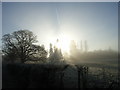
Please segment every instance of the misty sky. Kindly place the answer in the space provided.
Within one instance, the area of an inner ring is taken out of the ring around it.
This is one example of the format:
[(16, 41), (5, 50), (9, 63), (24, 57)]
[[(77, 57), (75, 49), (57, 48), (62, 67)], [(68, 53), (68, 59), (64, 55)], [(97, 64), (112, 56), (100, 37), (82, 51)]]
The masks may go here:
[(107, 49), (110, 47), (113, 49), (117, 50), (118, 48), (118, 3), (116, 2), (89, 2), (81, 3), (83, 2), (75, 3), (69, 3), (71, 2), (63, 3), (44, 3), (40, 2), (34, 3), (27, 2), (19, 3), (9, 3), (6, 2), (2, 3), (2, 34), (13, 33), (11, 32), (16, 31), (21, 29), (25, 29), (33, 31), (33, 33), (37, 35), (40, 44), (44, 44), (47, 48), (49, 45), (51, 37), (61, 37), (62, 34), (67, 35), (68, 35), (79, 44), (81, 40), (87, 40), (88, 44), (89, 50), (102, 49)]

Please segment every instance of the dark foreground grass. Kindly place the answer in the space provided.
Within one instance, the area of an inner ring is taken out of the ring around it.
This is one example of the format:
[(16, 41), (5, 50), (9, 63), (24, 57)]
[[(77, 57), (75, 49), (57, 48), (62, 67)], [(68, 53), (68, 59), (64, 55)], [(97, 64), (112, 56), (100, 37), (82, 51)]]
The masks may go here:
[[(61, 89), (70, 88), (74, 88), (79, 89), (78, 81), (79, 77), (83, 77), (80, 79), (79, 85), (80, 83), (80, 88), (103, 88), (115, 89), (119, 87), (118, 84), (119, 84), (118, 75), (110, 72), (103, 68), (98, 68), (100, 69), (88, 67), (87, 77), (84, 77), (85, 76), (81, 74), (79, 74), (83, 76), (78, 76), (78, 70), (75, 65), (61, 64), (25, 64), (19, 64), (15, 63), (17, 64), (3, 64), (2, 67), (2, 87), (3, 89), (8, 88), (56, 88)], [(81, 68), (82, 72), (80, 73), (84, 72)], [(80, 67), (83, 67), (81, 64)], [(85, 87), (84, 86), (85, 83)]]

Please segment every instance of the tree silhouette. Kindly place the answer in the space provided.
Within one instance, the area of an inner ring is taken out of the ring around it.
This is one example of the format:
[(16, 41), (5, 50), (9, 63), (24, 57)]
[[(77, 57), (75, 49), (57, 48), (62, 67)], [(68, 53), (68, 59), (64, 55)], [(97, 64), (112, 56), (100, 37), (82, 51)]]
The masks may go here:
[(85, 42), (85, 52), (89, 51), (88, 50), (87, 40), (85, 40), (84, 44)]
[(70, 44), (70, 51), (71, 55), (76, 55), (77, 51), (78, 51), (77, 46), (74, 40), (72, 40)]
[(38, 55), (39, 53), (39, 57), (43, 57), (42, 58), (47, 56), (47, 53), (44, 48), (38, 45), (35, 45), (35, 43), (37, 43), (36, 37), (31, 31), (27, 30), (19, 30), (21, 31), (16, 31), (11, 34), (5, 34), (2, 39), (3, 46), (2, 50), (5, 56), (6, 56), (13, 62), (18, 59), (20, 59), (22, 63), (23, 63), (28, 60), (30, 60), (31, 57), (34, 57)]
[[(49, 61), (53, 63), (58, 63), (62, 61), (63, 57), (61, 50), (61, 49), (56, 46), (55, 45), (53, 49), (52, 44), (50, 44), (49, 55)], [(56, 43), (59, 43), (59, 40), (57, 38)]]
[(50, 55), (48, 56), (52, 56), (53, 52), (52, 44), (50, 42), (50, 46), (49, 53)]

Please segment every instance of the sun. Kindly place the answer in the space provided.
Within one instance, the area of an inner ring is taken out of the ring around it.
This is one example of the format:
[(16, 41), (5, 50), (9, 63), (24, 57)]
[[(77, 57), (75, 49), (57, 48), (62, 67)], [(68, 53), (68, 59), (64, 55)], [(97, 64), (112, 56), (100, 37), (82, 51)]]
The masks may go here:
[[(72, 39), (73, 41), (72, 35), (68, 33), (66, 34), (67, 33), (64, 33), (60, 34), (56, 36), (56, 34), (54, 37), (54, 35), (48, 38), (50, 44), (51, 43), (54, 49), (54, 46), (59, 49), (61, 49), (62, 53), (62, 54), (66, 54), (66, 52), (69, 56), (70, 52), (70, 44)], [(49, 48), (49, 47), (48, 46), (48, 48)]]
[(66, 35), (59, 35), (61, 36), (57, 37), (57, 40), (55, 46), (60, 49), (62, 49), (60, 50), (64, 53), (65, 52), (69, 53), (70, 41), (71, 41), (70, 36)]

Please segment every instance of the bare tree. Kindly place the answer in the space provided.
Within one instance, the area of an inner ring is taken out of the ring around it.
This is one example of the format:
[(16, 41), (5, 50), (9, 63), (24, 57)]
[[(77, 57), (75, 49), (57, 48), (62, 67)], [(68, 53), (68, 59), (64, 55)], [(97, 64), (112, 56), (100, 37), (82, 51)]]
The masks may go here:
[[(19, 30), (21, 31), (16, 31), (11, 34), (5, 34), (2, 39), (3, 46), (2, 50), (4, 54), (5, 55), (10, 59), (15, 60), (19, 58), (21, 61), (21, 62), (25, 63), (24, 62), (30, 59), (30, 57), (32, 57), (38, 54), (42, 54), (42, 56), (44, 52), (44, 55), (46, 55), (46, 53), (47, 53), (43, 47), (36, 45), (34, 44), (37, 43), (36, 37), (31, 31), (27, 30)], [(43, 56), (45, 57), (47, 56)]]

